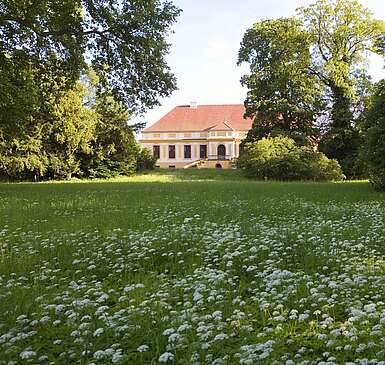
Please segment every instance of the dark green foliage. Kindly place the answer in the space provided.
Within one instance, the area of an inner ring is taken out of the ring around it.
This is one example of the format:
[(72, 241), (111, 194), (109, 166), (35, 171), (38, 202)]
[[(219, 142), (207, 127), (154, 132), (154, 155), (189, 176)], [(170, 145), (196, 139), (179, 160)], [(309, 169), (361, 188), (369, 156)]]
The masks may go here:
[(138, 155), (137, 162), (137, 171), (146, 170), (153, 170), (155, 167), (156, 162), (156, 158), (154, 157), (149, 149), (143, 148)]
[(243, 76), (241, 83), (249, 89), (245, 103), (247, 117), (256, 117), (252, 129), (248, 132), (247, 141), (254, 141), (264, 137), (283, 135), (289, 136), (301, 144), (306, 144), (317, 136), (318, 132), (313, 124), (323, 106), (321, 95), (322, 91), (316, 77), (310, 73), (309, 66), (311, 61), (310, 48), (310, 37), (302, 30), (300, 21), (295, 19), (284, 18), (275, 20), (266, 20), (256, 23), (244, 36), (239, 53), (238, 63), (246, 62), (250, 64), (250, 74)]
[(0, 5), (0, 53), (13, 57), (15, 52), (22, 52), (42, 68), (50, 57), (56, 61), (55, 78), (65, 77), (67, 87), (72, 86), (78, 79), (85, 66), (85, 56), (99, 75), (104, 84), (108, 85), (130, 111), (141, 110), (158, 104), (158, 98), (169, 95), (176, 88), (175, 81), (164, 58), (168, 51), (169, 45), (164, 40), (180, 11), (171, 2), (160, 0), (124, 0), (115, 2), (106, 0), (64, 0), (60, 1), (40, 0), (3, 0)]
[(369, 106), (364, 116), (366, 131), (366, 144), (364, 153), (368, 166), (370, 180), (376, 189), (381, 190), (385, 190), (385, 80), (383, 80), (377, 84)]
[(0, 54), (0, 174), (13, 179), (18, 178), (36, 179), (44, 173), (47, 160), (47, 156), (44, 151), (42, 141), (44, 124), (42, 119), (43, 107), (39, 102), (41, 96), (38, 87), (36, 70), (33, 63), (28, 61), (23, 53), (17, 51), (13, 59), (3, 54)]
[(245, 152), (238, 160), (238, 167), (244, 170), (246, 176), (259, 179), (288, 180), (303, 180), (326, 181), (333, 181), (342, 180), (344, 176), (340, 167), (337, 161), (328, 159), (323, 153), (315, 152), (312, 148), (305, 146), (298, 146), (293, 139), (281, 136), (273, 138), (263, 138), (256, 142), (246, 144)]
[[(62, 93), (53, 92), (49, 95), (45, 95), (45, 82), (38, 78), (38, 74), (32, 66), (27, 69), (22, 67), (14, 68), (12, 63), (0, 76), (4, 82), (0, 85), (0, 89), (8, 104), (0, 104), (0, 122), (0, 174), (3, 178), (19, 180), (66, 179), (73, 177), (106, 177), (131, 174), (136, 171), (136, 163), (140, 149), (135, 140), (133, 130), (128, 126), (129, 114), (120, 102), (116, 101), (110, 93), (105, 92), (97, 95), (95, 100), (95, 88), (79, 82), (72, 88)], [(50, 89), (56, 88), (54, 83)]]
[(338, 160), (345, 174), (351, 179), (358, 179), (365, 176), (365, 172), (362, 165), (362, 162), (359, 155), (360, 147), (363, 143), (363, 139), (360, 131), (356, 128), (348, 127), (350, 128), (331, 128), (323, 137), (319, 145), (319, 150), (330, 158)]
[(362, 172), (358, 155), (359, 146), (363, 142), (356, 125), (363, 108), (363, 102), (370, 89), (371, 83), (366, 71), (366, 61), (369, 51), (384, 56), (385, 21), (374, 19), (371, 12), (355, 0), (319, 0), (307, 7), (299, 9), (297, 17), (290, 19), (264, 20), (256, 23), (244, 36), (239, 55), (239, 62), (246, 62), (250, 64), (250, 74), (243, 77), (242, 81), (249, 89), (245, 103), (247, 115), (256, 116), (254, 125), (248, 136), (248, 141), (253, 141), (265, 137), (281, 135), (289, 136), (302, 145), (306, 139), (316, 143), (321, 139), (320, 148), (329, 158), (336, 158), (349, 178), (359, 177)]
[(82, 156), (82, 169), (86, 177), (96, 178), (102, 178), (120, 175), (127, 175), (136, 171), (136, 160), (140, 149), (135, 140), (134, 133), (127, 123), (129, 119), (129, 114), (122, 104), (113, 97), (110, 92), (105, 91), (96, 96), (96, 100), (94, 109), (98, 116), (93, 140), (91, 144), (91, 152)]
[[(127, 123), (133, 112), (140, 112), (159, 103), (157, 98), (169, 95), (176, 88), (175, 79), (165, 61), (169, 46), (165, 39), (171, 26), (180, 12), (171, 2), (163, 0), (125, 0), (116, 2), (105, 0), (64, 0), (60, 1), (42, 0), (0, 1), (0, 177), (11, 179), (49, 179), (77, 177), (106, 177), (135, 172), (140, 149), (133, 135), (142, 126), (136, 125), (129, 127)], [(87, 71), (90, 64), (99, 82), (85, 86), (88, 80), (78, 81)]]

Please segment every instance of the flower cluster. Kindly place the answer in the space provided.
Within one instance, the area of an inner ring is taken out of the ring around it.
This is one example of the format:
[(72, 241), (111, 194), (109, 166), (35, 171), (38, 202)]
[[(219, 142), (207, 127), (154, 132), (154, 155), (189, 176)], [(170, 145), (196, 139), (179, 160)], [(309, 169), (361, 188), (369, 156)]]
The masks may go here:
[[(207, 204), (203, 200), (195, 206), (179, 200), (163, 206), (141, 207), (138, 213), (146, 224), (142, 226), (100, 230), (94, 228), (70, 230), (58, 228), (40, 231), (12, 226), (11, 220), (0, 228), (2, 259), (0, 270), (0, 364), (139, 364), (158, 363), (181, 364), (284, 364), (288, 365), (335, 364), (385, 364), (385, 247), (382, 242), (385, 235), (385, 205), (377, 202), (314, 202), (292, 197), (288, 199), (266, 198), (255, 204), (239, 199)], [(216, 211), (228, 212), (214, 221)]]

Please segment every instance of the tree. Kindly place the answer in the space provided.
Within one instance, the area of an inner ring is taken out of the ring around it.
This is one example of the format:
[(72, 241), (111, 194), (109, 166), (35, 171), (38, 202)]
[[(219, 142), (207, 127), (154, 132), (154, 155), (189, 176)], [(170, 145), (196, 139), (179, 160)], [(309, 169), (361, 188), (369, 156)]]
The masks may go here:
[(167, 96), (176, 88), (175, 79), (165, 61), (169, 46), (165, 39), (170, 27), (175, 21), (180, 11), (171, 2), (162, 0), (124, 0), (115, 2), (107, 0), (64, 0), (60, 1), (42, 0), (3, 0), (0, 5), (0, 54), (13, 58), (15, 53), (24, 53), (27, 60), (33, 60), (42, 67), (49, 59), (56, 62), (55, 78), (65, 78), (67, 88), (72, 87), (78, 79), (87, 61), (120, 100), (132, 111), (142, 111), (157, 104), (159, 97)]
[[(365, 64), (368, 51), (384, 55), (385, 22), (374, 19), (371, 12), (354, 0), (319, 0), (313, 5), (298, 10), (298, 16), (292, 20), (263, 21), (255, 24), (253, 29), (247, 31), (241, 48), (240, 59), (250, 63), (251, 67), (251, 74), (242, 80), (250, 88), (246, 102), (246, 107), (256, 113), (265, 110), (268, 105), (273, 114), (268, 122), (263, 122), (265, 118), (262, 113), (257, 119), (261, 119), (261, 123), (269, 124), (267, 131), (280, 129), (282, 122), (277, 116), (281, 116), (279, 109), (287, 106), (281, 101), (282, 90), (288, 90), (289, 81), (294, 80), (294, 88), (303, 92), (309, 89), (311, 80), (317, 91), (322, 91), (322, 98), (325, 102), (321, 122), (321, 129), (324, 133), (319, 148), (332, 158), (337, 158), (348, 176), (353, 176), (356, 157), (361, 138), (354, 124), (362, 111), (363, 101), (368, 92), (369, 79), (365, 71)], [(300, 110), (304, 108), (304, 96), (302, 92), (295, 98), (290, 98), (290, 110)], [(315, 108), (309, 110), (319, 110), (319, 94), (307, 101), (314, 104)], [(290, 59), (297, 60), (298, 73), (290, 69)], [(283, 71), (277, 66), (282, 65)], [(247, 57), (242, 56), (245, 51)], [(270, 62), (273, 67), (268, 67)]]
[(36, 80), (36, 70), (33, 63), (27, 60), (22, 52), (16, 52), (12, 60), (4, 54), (0, 54), (0, 175), (13, 179), (36, 178), (44, 174), (47, 162), (47, 157), (44, 151), (42, 141), (43, 133), (41, 115), (41, 107), (39, 103), (39, 90)]
[(85, 176), (93, 178), (97, 177), (102, 178), (120, 175), (127, 175), (136, 171), (138, 157), (140, 148), (135, 139), (133, 129), (127, 124), (131, 114), (126, 110), (121, 102), (115, 99), (111, 91), (107, 89), (97, 93), (93, 109), (97, 114), (98, 118), (95, 129), (95, 134), (91, 146), (91, 152), (82, 155), (82, 171), (84, 171)]
[[(131, 114), (140, 112), (157, 104), (160, 97), (167, 96), (176, 88), (175, 80), (165, 60), (169, 47), (165, 39), (180, 10), (167, 0), (124, 0), (115, 2), (107, 0), (64, 0), (60, 1), (44, 0), (5, 0), (0, 3), (0, 174), (8, 178), (22, 179), (57, 178), (76, 176), (114, 175), (135, 171), (139, 150), (133, 131), (141, 125), (129, 127), (126, 122)], [(97, 73), (99, 81), (92, 97), (86, 95), (84, 76), (91, 67)]]
[(365, 72), (367, 51), (385, 55), (379, 46), (379, 40), (385, 32), (385, 22), (373, 18), (372, 13), (357, 1), (351, 0), (337, 0), (332, 2), (327, 0), (320, 0), (306, 8), (299, 9), (299, 14), (303, 20), (306, 30), (312, 38), (312, 62), (309, 69), (326, 87), (331, 105), (331, 122), (319, 148), (332, 158), (337, 158), (348, 175), (354, 176), (354, 161), (357, 155), (359, 145), (361, 141), (358, 132), (355, 128), (355, 122), (358, 116), (357, 105), (361, 104), (366, 93), (365, 86), (368, 82), (368, 78)]
[(283, 18), (275, 20), (265, 20), (257, 23), (244, 34), (239, 53), (238, 64), (245, 62), (250, 63), (250, 74), (243, 76), (241, 82), (249, 89), (245, 103), (247, 117), (256, 117), (254, 124), (245, 141), (252, 141), (271, 136), (286, 135), (293, 138), (302, 145), (317, 137), (317, 132), (314, 123), (322, 106), (322, 90), (316, 77), (310, 73), (309, 68), (311, 60), (310, 49), (310, 38), (307, 33), (303, 32), (300, 21), (292, 18)]
[(51, 178), (62, 178), (69, 179), (74, 175), (81, 176), (85, 173), (81, 169), (81, 161), (78, 155), (85, 154), (90, 154), (92, 151), (92, 143), (95, 138), (95, 131), (98, 120), (98, 114), (90, 108), (85, 105), (86, 88), (82, 83), (78, 82), (73, 88), (51, 104), (50, 123), (46, 123), (43, 135), (44, 137), (44, 150), (48, 156), (48, 161), (46, 174)]
[(365, 137), (366, 144), (365, 142), (364, 156), (368, 166), (370, 180), (376, 189), (381, 190), (385, 190), (385, 141), (384, 137), (385, 133), (385, 80), (381, 80), (376, 86), (367, 109), (364, 114), (364, 125), (366, 130)]

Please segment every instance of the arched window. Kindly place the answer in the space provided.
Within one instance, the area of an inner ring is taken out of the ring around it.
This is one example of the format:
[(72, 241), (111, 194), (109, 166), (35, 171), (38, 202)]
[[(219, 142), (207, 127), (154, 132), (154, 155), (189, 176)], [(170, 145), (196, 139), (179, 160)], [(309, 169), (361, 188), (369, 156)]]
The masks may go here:
[(224, 160), (226, 156), (226, 148), (223, 144), (219, 144), (221, 145), (218, 145), (217, 150), (218, 159), (220, 160)]
[(218, 162), (215, 166), (215, 168), (220, 169), (222, 168), (222, 165), (219, 163)]

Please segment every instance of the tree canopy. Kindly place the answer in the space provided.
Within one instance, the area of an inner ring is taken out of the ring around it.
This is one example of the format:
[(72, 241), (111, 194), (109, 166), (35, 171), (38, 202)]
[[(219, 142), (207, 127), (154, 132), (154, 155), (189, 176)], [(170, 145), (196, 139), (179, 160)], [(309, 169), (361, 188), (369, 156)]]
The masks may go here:
[(176, 87), (175, 78), (170, 71), (165, 59), (169, 47), (165, 38), (180, 11), (170, 1), (156, 0), (124, 0), (115, 2), (106, 0), (21, 0), (16, 2), (12, 0), (5, 0), (0, 3), (0, 53), (12, 58), (17, 53), (23, 52), (27, 56), (29, 61), (34, 60), (40, 67), (48, 62), (56, 68), (54, 76), (59, 78), (65, 76), (67, 81), (72, 87), (87, 63), (99, 74), (101, 81), (107, 84), (130, 111), (142, 111), (157, 104), (159, 97), (168, 96)]
[(241, 83), (249, 88), (245, 104), (247, 117), (257, 117), (247, 139), (259, 139), (265, 136), (281, 134), (288, 135), (304, 145), (307, 138), (315, 138), (317, 133), (314, 127), (314, 122), (322, 107), (321, 88), (315, 76), (310, 73), (309, 68), (311, 60), (310, 49), (310, 36), (302, 31), (300, 20), (285, 18), (274, 20), (265, 20), (255, 24), (253, 28), (249, 29), (244, 36), (239, 53), (238, 63), (246, 62), (250, 63), (250, 74), (243, 76)]
[[(169, 46), (165, 38), (180, 11), (171, 2), (163, 0), (124, 0), (116, 2), (105, 0), (21, 0), (17, 2), (5, 0), (0, 3), (0, 176), (15, 179), (66, 178), (73, 176), (103, 177), (134, 172), (137, 166), (152, 166), (153, 162), (148, 154), (142, 154), (133, 134), (138, 126), (129, 127), (127, 122), (131, 116), (157, 104), (160, 97), (168, 95), (176, 88), (175, 79), (165, 61)], [(90, 81), (91, 72), (96, 82)]]
[[(267, 20), (258, 22), (245, 34), (239, 55), (239, 63), (246, 62), (250, 64), (250, 74), (243, 77), (242, 81), (249, 89), (246, 101), (247, 113), (258, 114), (255, 124), (256, 128), (261, 124), (271, 124), (265, 132), (270, 135), (272, 129), (282, 128), (282, 121), (275, 116), (286, 115), (294, 121), (299, 110), (303, 115), (301, 126), (314, 122), (314, 117), (319, 117), (317, 121), (322, 136), (320, 147), (329, 157), (338, 159), (348, 176), (354, 175), (351, 159), (356, 157), (360, 138), (354, 124), (362, 111), (363, 101), (368, 92), (371, 80), (366, 73), (367, 56), (370, 51), (384, 56), (384, 48), (385, 22), (374, 18), (370, 11), (355, 0), (320, 0), (312, 5), (298, 9), (296, 17), (289, 19)], [(291, 94), (282, 99), (281, 95), (291, 89), (289, 83), (294, 83), (293, 89), (300, 95)], [(270, 113), (264, 116), (267, 106)], [(291, 60), (295, 65), (291, 70)]]

